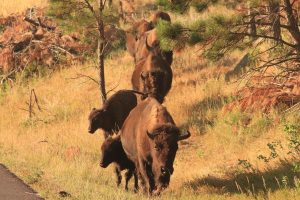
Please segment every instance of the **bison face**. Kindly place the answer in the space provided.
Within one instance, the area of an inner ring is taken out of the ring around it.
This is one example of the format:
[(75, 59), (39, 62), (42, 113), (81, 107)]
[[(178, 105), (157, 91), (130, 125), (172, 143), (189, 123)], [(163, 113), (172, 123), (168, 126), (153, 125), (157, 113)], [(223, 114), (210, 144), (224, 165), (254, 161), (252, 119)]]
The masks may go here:
[(147, 133), (148, 137), (152, 140), (151, 145), (152, 151), (151, 149), (151, 154), (153, 158), (152, 169), (154, 177), (158, 192), (168, 186), (170, 181), (170, 177), (174, 170), (173, 164), (176, 154), (178, 147), (178, 141), (189, 137), (191, 133), (181, 134), (179, 130), (176, 126), (170, 125), (172, 126), (166, 125), (155, 129), (152, 133)]
[(102, 155), (100, 159), (100, 166), (103, 168), (105, 168), (114, 161), (114, 157), (117, 152), (114, 151), (116, 151), (116, 147), (117, 143), (115, 140), (110, 137), (108, 137), (103, 143), (101, 147), (101, 151)]
[(163, 98), (162, 96), (164, 91), (163, 92), (164, 84), (164, 79), (165, 73), (162, 71), (151, 71), (149, 72), (142, 72), (141, 74), (141, 78), (143, 83), (144, 89), (143, 93), (148, 93), (155, 98), (160, 102), (162, 102)]
[(170, 177), (174, 170), (173, 168), (173, 164), (178, 147), (176, 138), (170, 137), (172, 136), (165, 132), (160, 132), (160, 134), (156, 136), (153, 140), (153, 146), (152, 155), (154, 155), (152, 166), (152, 169), (154, 176), (155, 181), (158, 188), (162, 188), (162, 189), (167, 187), (170, 181)]
[(107, 111), (102, 109), (96, 109), (94, 107), (90, 114), (88, 120), (89, 118), (89, 125), (88, 132), (92, 134), (98, 129), (100, 128), (105, 129), (107, 115)]

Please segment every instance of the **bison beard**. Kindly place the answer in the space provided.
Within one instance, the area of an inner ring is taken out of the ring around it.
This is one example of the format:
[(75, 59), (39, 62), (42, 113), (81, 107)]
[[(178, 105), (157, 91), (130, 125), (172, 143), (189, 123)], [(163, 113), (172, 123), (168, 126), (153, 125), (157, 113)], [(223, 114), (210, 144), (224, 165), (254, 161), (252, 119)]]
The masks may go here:
[(137, 105), (131, 112), (127, 118), (121, 130), (121, 141), (125, 152), (130, 160), (132, 160), (135, 164), (141, 180), (142, 184), (144, 183), (144, 189), (150, 193), (148, 194), (153, 194), (158, 195), (165, 188), (169, 185), (171, 175), (174, 171), (173, 164), (178, 147), (178, 141), (188, 138), (191, 134), (189, 132), (185, 133), (180, 133), (180, 130), (176, 126), (171, 116), (166, 109), (155, 98), (149, 97)]

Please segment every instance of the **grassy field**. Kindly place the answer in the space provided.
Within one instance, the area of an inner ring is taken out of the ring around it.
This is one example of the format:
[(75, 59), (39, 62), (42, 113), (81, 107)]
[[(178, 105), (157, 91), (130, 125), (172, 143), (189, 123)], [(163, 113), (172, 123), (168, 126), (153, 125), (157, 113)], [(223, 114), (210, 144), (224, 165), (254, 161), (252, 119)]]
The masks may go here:
[[(175, 59), (172, 67), (174, 72), (173, 86), (164, 104), (168, 109), (179, 127), (189, 128), (192, 134), (191, 138), (180, 143), (179, 150), (175, 160), (175, 169), (170, 186), (158, 199), (213, 199), (217, 200), (228, 199), (300, 199), (300, 190), (299, 173), (288, 155), (287, 134), (284, 130), (285, 125), (299, 123), (300, 119), (296, 116), (281, 115), (274, 111), (267, 115), (259, 112), (253, 113), (243, 113), (238, 110), (227, 112), (222, 107), (233, 99), (232, 94), (242, 86), (238, 83), (228, 83), (224, 81), (224, 75), (234, 64), (240, 56), (239, 51), (224, 61), (214, 65), (206, 63), (196, 56), (196, 49), (188, 49), (174, 55)], [(0, 98), (0, 163), (4, 164), (42, 195), (45, 199), (74, 199), (78, 200), (97, 199), (101, 200), (110, 199), (150, 199), (142, 194), (136, 194), (132, 192), (133, 187), (132, 180), (129, 192), (125, 192), (123, 186), (117, 189), (112, 165), (107, 169), (99, 168), (100, 147), (103, 137), (100, 131), (93, 135), (88, 134), (88, 114), (93, 107), (100, 107), (100, 98), (97, 84), (83, 78), (73, 79), (80, 73), (97, 78), (97, 72), (92, 62), (83, 65), (59, 70), (48, 76), (34, 78), (25, 84), (16, 83), (12, 88), (8, 87), (5, 92), (1, 91)], [(106, 61), (107, 90), (117, 86), (116, 90), (130, 88), (130, 79), (133, 68), (133, 60), (126, 52), (122, 52), (117, 56)], [(36, 93), (41, 111), (34, 105), (34, 116), (30, 118), (27, 112), (30, 92), (33, 88)], [(260, 154), (267, 157), (274, 151), (279, 155), (267, 162), (257, 158)], [(62, 190), (68, 192), (71, 196), (62, 198), (59, 194)], [(273, 151), (268, 147), (268, 143), (274, 146)], [(11, 6), (4, 9), (8, 13)], [(45, 1), (39, 1), (43, 6)]]
[(0, 16), (6, 16), (13, 13), (23, 12), (27, 8), (36, 6), (37, 7), (43, 7), (47, 6), (47, 0), (0, 0)]

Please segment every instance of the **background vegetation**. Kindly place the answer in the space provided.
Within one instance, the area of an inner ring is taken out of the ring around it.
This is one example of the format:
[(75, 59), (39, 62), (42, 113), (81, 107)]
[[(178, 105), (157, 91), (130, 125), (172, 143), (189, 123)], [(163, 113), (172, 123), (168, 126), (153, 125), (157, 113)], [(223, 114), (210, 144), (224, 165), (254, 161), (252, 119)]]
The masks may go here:
[[(224, 74), (232, 68), (240, 58), (243, 52), (236, 50), (229, 56), (215, 63), (208, 62), (197, 56), (198, 49), (194, 47), (175, 53), (172, 67), (174, 74), (173, 86), (164, 103), (180, 127), (188, 127), (193, 135), (190, 139), (181, 143), (175, 162), (175, 169), (170, 186), (159, 199), (296, 199), (300, 197), (299, 164), (295, 158), (299, 158), (299, 127), (300, 117), (298, 113), (286, 114), (273, 110), (268, 114), (257, 111), (253, 113), (242, 112), (236, 108), (230, 112), (223, 109), (224, 105), (234, 100), (233, 93), (243, 86), (242, 82), (225, 83)], [(0, 92), (0, 162), (4, 164), (47, 199), (148, 199), (142, 195), (124, 191), (123, 187), (117, 189), (113, 176), (113, 166), (103, 170), (99, 166), (100, 147), (103, 137), (101, 131), (92, 136), (87, 133), (88, 122), (87, 117), (92, 107), (98, 107), (99, 97), (98, 85), (85, 79), (73, 79), (79, 72), (97, 78), (97, 70), (92, 62), (56, 71), (48, 76), (31, 78), (25, 85), (16, 83), (12, 87), (8, 86), (5, 93)], [(106, 77), (107, 89), (113, 88), (117, 85), (116, 91), (119, 89), (130, 88), (130, 79), (133, 68), (133, 60), (126, 51), (107, 60)], [(35, 89), (40, 109), (34, 103), (33, 110), (35, 114), (30, 118), (27, 112), (31, 89)], [(194, 18), (196, 14), (192, 12), (185, 16), (172, 14), (172, 20), (187, 22)], [(15, 1), (6, 2), (0, 14), (11, 13), (13, 7), (20, 4)], [(226, 7), (211, 8), (210, 12), (218, 11), (225, 14), (229, 12)], [(68, 197), (61, 197), (62, 190), (69, 193)], [(23, 8), (33, 4), (28, 0)], [(42, 7), (47, 4), (41, 2)]]

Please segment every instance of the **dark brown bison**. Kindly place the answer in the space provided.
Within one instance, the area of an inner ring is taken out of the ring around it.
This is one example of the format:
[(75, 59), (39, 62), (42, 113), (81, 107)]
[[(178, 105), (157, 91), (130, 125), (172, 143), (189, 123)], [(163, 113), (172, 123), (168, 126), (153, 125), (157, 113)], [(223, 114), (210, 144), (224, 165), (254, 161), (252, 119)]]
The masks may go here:
[[(149, 53), (145, 60), (142, 62), (137, 63), (137, 64), (131, 78), (133, 89), (145, 93), (147, 93), (157, 99), (161, 103), (163, 102), (165, 97), (171, 88), (173, 75), (172, 70), (170, 64), (167, 60), (163, 55), (159, 47), (159, 43), (157, 42), (152, 43), (153, 46), (149, 46), (148, 43), (147, 37), (144, 38), (145, 46), (149, 52)], [(155, 30), (150, 31), (155, 33)]]
[(101, 147), (101, 151), (102, 153), (100, 161), (100, 165), (102, 168), (106, 168), (108, 166), (112, 163), (116, 164), (115, 165), (115, 171), (117, 178), (117, 185), (119, 186), (121, 183), (122, 178), (121, 173), (121, 171), (126, 170), (128, 171), (125, 174), (126, 181), (125, 186), (125, 190), (128, 190), (128, 183), (132, 176), (134, 176), (134, 183), (135, 191), (139, 190), (138, 189), (138, 179), (137, 174), (135, 170), (135, 166), (133, 162), (132, 161), (128, 159), (127, 155), (125, 153), (120, 140), (120, 136), (119, 135), (116, 137), (110, 137), (106, 138)]
[(122, 127), (123, 123), (131, 110), (137, 105), (138, 99), (136, 95), (137, 92), (130, 90), (120, 90), (110, 97), (104, 104), (101, 109), (97, 109), (93, 108), (89, 115), (89, 125), (88, 132), (92, 134), (98, 129), (104, 130), (104, 134), (105, 138), (117, 131)]
[(163, 189), (167, 187), (170, 181), (170, 177), (174, 170), (173, 168), (173, 164), (178, 147), (178, 141), (191, 137), (189, 132), (183, 133), (177, 128), (169, 112), (155, 99), (151, 97), (148, 97), (134, 108), (126, 119), (120, 132), (122, 145), (129, 159), (134, 162), (142, 183), (146, 184), (146, 188), (150, 194), (159, 194)]

